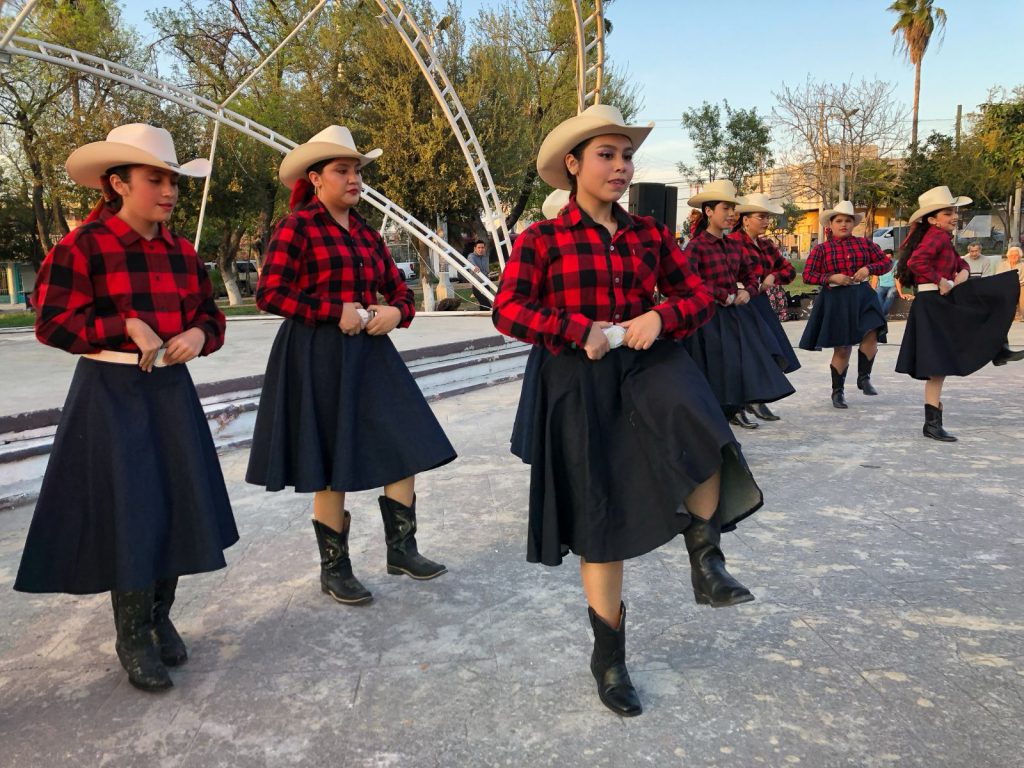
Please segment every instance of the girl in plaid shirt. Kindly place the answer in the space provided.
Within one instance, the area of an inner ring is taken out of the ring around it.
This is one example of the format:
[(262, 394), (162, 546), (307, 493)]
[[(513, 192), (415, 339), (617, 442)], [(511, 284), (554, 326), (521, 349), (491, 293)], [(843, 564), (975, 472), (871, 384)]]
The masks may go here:
[(178, 198), (178, 175), (206, 176), (210, 164), (201, 158), (179, 166), (170, 133), (147, 124), (130, 124), (113, 129), (104, 141), (83, 146), (70, 155), (65, 168), (74, 182), (103, 190), (104, 198), (84, 224), (70, 233), (47, 256), (36, 282), (37, 336), (41, 342), (81, 356), (62, 413), (14, 588), (25, 592), (111, 593), (117, 639), (115, 650), (134, 687), (156, 692), (173, 686), (167, 668), (185, 662), (188, 652), (169, 615), (179, 576), (223, 568), (223, 551), (239, 538), (209, 428), (185, 363), (222, 347), (226, 320), (214, 302), (210, 280), (192, 245), (165, 227)]
[(358, 605), (372, 601), (372, 595), (353, 574), (348, 545), (351, 516), (344, 506), (346, 492), (384, 487), (378, 502), (384, 523), (388, 573), (426, 581), (446, 573), (445, 565), (429, 560), (418, 552), (415, 475), (455, 460), (456, 454), (388, 335), (396, 327), (409, 327), (415, 312), (412, 292), (404, 282), (379, 233), (365, 222), (355, 210), (362, 191), (361, 169), (381, 154), (379, 149), (360, 154), (347, 127), (330, 126), (285, 156), (278, 176), (292, 190), (291, 213), (280, 222), (269, 244), (256, 296), (260, 309), (285, 317), (269, 357), (255, 428), (246, 479), (273, 492), (291, 486), (296, 492), (313, 493), (313, 527), (321, 555), (321, 590), (340, 603)]
[(678, 342), (693, 333), (713, 313), (713, 298), (666, 230), (649, 217), (631, 217), (617, 204), (633, 174), (632, 154), (651, 129), (625, 125), (617, 108), (598, 104), (557, 126), (543, 142), (536, 166), (543, 181), (571, 192), (569, 202), (554, 219), (535, 223), (518, 238), (494, 302), (494, 324), (501, 332), (536, 345), (529, 358), (512, 439), (514, 453), (531, 465), (527, 560), (554, 566), (570, 551), (578, 555), (594, 640), (591, 667), (602, 703), (620, 715), (635, 716), (643, 710), (625, 665), (625, 606), (622, 600), (623, 561), (647, 553), (683, 533), (690, 553), (693, 590), (698, 603), (726, 606), (754, 599), (726, 570), (719, 536), (762, 505), (760, 492), (702, 374)]

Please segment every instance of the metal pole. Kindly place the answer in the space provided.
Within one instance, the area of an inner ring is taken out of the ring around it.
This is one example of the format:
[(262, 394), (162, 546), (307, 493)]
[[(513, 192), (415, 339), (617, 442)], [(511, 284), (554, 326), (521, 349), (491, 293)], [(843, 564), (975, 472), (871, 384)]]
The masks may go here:
[(7, 46), (18, 30), (27, 19), (32, 10), (39, 0), (27, 0), (21, 10), (3, 36), (0, 40), (0, 48)]
[(196, 234), (194, 242), (194, 248), (198, 255), (202, 229), (204, 221), (206, 208), (211, 181), (213, 168), (212, 167), (215, 155), (219, 133), (220, 122), (217, 121), (214, 128), (209, 159), (211, 166), (210, 174), (206, 177), (198, 220)]

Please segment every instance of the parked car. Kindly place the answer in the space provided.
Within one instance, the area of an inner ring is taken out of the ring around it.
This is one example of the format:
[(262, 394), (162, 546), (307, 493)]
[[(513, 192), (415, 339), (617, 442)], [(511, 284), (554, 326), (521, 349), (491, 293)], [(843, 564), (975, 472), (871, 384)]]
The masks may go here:
[(258, 280), (258, 274), (257, 263), (253, 260), (238, 260), (235, 262), (236, 282), (242, 295), (253, 295), (257, 286)]
[(418, 270), (418, 261), (395, 261), (396, 265), (404, 280), (408, 281), (416, 277)]

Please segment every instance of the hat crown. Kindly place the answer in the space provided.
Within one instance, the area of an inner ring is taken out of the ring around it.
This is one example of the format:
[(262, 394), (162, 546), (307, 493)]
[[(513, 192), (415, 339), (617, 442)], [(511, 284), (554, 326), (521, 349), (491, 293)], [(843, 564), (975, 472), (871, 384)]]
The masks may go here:
[(336, 125), (331, 125), (319, 132), (309, 139), (307, 143), (327, 143), (339, 145), (353, 151), (357, 151), (355, 145), (354, 139), (350, 131), (347, 127)]
[(855, 210), (851, 201), (847, 200), (842, 200), (835, 205), (832, 210), (832, 216), (843, 215), (854, 217), (855, 215)]
[(927, 191), (918, 197), (919, 207), (920, 208), (938, 204), (944, 204), (944, 206), (954, 206), (957, 201), (953, 196), (947, 186), (938, 186)]
[(581, 112), (579, 116), (588, 118), (598, 122), (616, 124), (625, 127), (625, 121), (619, 109), (612, 105), (599, 103), (590, 106)]
[(179, 165), (177, 158), (172, 136), (166, 129), (143, 123), (132, 123), (116, 127), (107, 134), (106, 141), (130, 146), (148, 153), (154, 156), (168, 165), (174, 167)]

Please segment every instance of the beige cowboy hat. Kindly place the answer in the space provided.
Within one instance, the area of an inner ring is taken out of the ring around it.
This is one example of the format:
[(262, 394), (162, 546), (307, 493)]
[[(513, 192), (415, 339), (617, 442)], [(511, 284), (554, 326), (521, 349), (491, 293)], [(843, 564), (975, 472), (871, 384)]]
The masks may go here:
[(740, 203), (735, 186), (731, 181), (724, 179), (718, 179), (705, 184), (701, 191), (687, 200), (687, 204), (694, 208), (699, 208), (704, 202), (724, 202), (736, 204)]
[(913, 213), (909, 221), (912, 223), (929, 214), (950, 207), (961, 207), (972, 203), (973, 199), (963, 196), (953, 197), (947, 186), (938, 186), (927, 191), (918, 197), (919, 209)]
[(767, 213), (775, 215), (779, 215), (784, 213), (782, 206), (775, 203), (764, 193), (754, 193), (739, 197), (740, 202), (736, 209), (737, 214), (752, 213)]
[(820, 215), (820, 219), (824, 226), (828, 226), (833, 218), (838, 215), (845, 215), (854, 218), (854, 227), (864, 219), (864, 214), (856, 214), (852, 201), (844, 200), (836, 204), (833, 208), (823, 210)]
[(297, 180), (304, 178), (309, 167), (321, 161), (339, 158), (353, 158), (358, 160), (361, 169), (381, 156), (384, 151), (378, 147), (364, 154), (357, 151), (351, 132), (345, 126), (331, 125), (310, 138), (307, 142), (294, 148), (284, 157), (279, 170), (279, 177), (282, 183), (291, 188)]
[(545, 138), (538, 153), (537, 169), (541, 179), (554, 188), (566, 190), (571, 189), (564, 158), (577, 145), (593, 137), (607, 134), (624, 135), (632, 141), (634, 150), (640, 146), (654, 127), (653, 122), (646, 126), (627, 126), (618, 108), (606, 104), (594, 104), (579, 114), (560, 123)]
[(102, 189), (101, 178), (111, 168), (126, 165), (145, 165), (167, 170), (190, 177), (207, 177), (210, 172), (210, 162), (204, 158), (195, 159), (183, 164), (178, 163), (172, 136), (167, 130), (143, 123), (132, 123), (114, 128), (107, 135), (106, 140), (85, 145), (75, 150), (68, 158), (65, 165), (68, 175), (74, 182), (90, 188)]
[(570, 194), (568, 190), (556, 189), (547, 196), (542, 205), (542, 213), (545, 219), (554, 219), (568, 203), (570, 198)]

